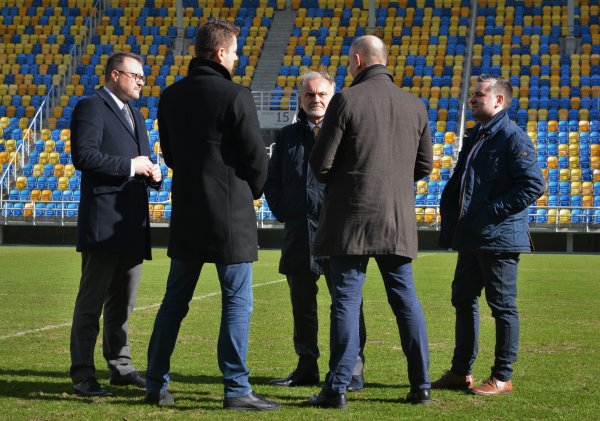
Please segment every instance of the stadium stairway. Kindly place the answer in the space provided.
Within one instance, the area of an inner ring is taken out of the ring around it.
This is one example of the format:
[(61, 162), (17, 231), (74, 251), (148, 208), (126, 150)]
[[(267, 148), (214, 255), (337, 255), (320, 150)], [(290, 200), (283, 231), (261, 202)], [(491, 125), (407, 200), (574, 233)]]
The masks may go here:
[(278, 75), (284, 54), (289, 41), (289, 37), (295, 22), (296, 15), (296, 11), (289, 8), (288, 9), (275, 11), (269, 32), (265, 41), (261, 58), (258, 63), (251, 86), (252, 91), (268, 91), (272, 90)]

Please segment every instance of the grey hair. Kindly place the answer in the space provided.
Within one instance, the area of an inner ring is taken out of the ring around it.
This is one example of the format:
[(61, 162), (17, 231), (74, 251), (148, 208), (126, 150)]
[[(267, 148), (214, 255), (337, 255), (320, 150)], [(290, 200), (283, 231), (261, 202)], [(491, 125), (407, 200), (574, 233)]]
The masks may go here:
[(304, 87), (306, 83), (310, 80), (314, 79), (318, 79), (318, 78), (327, 80), (332, 87), (332, 89), (335, 93), (336, 84), (335, 80), (328, 73), (324, 71), (307, 71), (300, 76), (297, 81), (298, 95), (301, 95)]

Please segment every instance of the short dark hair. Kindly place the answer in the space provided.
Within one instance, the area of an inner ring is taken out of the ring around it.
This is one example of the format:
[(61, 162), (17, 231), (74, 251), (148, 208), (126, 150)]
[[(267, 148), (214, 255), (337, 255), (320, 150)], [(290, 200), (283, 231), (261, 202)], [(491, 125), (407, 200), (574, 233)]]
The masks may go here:
[(105, 81), (108, 81), (113, 70), (119, 70), (118, 68), (123, 62), (125, 58), (131, 58), (137, 61), (143, 65), (143, 61), (142, 57), (136, 54), (128, 52), (116, 52), (111, 55), (108, 59), (105, 68)]
[(197, 32), (195, 42), (195, 52), (196, 56), (207, 58), (210, 58), (218, 49), (227, 47), (231, 41), (231, 38), (238, 35), (240, 31), (238, 27), (224, 20), (218, 19), (210, 19), (200, 27)]
[(512, 86), (510, 81), (500, 76), (491, 75), (487, 74), (483, 74), (477, 77), (477, 82), (492, 82), (490, 87), (493, 92), (497, 94), (500, 93), (504, 95), (506, 108), (510, 107), (512, 99)]

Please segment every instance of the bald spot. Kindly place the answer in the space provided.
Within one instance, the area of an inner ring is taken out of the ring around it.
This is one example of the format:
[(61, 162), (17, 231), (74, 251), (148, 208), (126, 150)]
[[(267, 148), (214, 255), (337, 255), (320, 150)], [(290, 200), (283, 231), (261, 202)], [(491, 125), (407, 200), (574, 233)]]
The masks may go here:
[(377, 64), (386, 65), (388, 55), (386, 46), (380, 38), (372, 35), (366, 35), (355, 39), (351, 45), (350, 54), (358, 54), (364, 62), (364, 67), (366, 67)]

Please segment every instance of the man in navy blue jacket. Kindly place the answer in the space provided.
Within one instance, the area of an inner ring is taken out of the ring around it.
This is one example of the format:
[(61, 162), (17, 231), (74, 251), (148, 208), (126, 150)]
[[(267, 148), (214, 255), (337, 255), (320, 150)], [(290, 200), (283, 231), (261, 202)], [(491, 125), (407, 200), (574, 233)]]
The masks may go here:
[[(512, 88), (510, 82), (498, 76), (480, 75), (469, 102), (472, 108), (472, 115), (478, 122), (465, 139), (455, 170), (442, 194), (440, 210), (442, 219), (440, 246), (458, 251), (458, 259), (452, 286), (452, 303), (456, 310), (455, 346), (451, 369), (432, 384), (432, 388), (465, 389), (479, 395), (495, 395), (512, 392), (512, 365), (517, 359), (519, 331), (519, 317), (516, 304), (517, 288), (517, 269), (520, 252), (530, 252), (532, 248), (528, 227), (528, 206), (544, 192), (545, 181), (537, 164), (536, 155), (532, 142), (522, 130), (510, 121), (506, 109), (511, 105)], [(489, 378), (481, 385), (475, 388), (472, 369), (478, 350), (479, 313), (478, 300), (483, 288), (496, 323), (495, 361)]]
[[(317, 281), (323, 273), (329, 289), (328, 259), (316, 259), (312, 252), (326, 185), (317, 181), (308, 167), (309, 156), (330, 100), (335, 92), (335, 81), (325, 72), (308, 71), (299, 81), (298, 90), (301, 108), (296, 122), (283, 128), (278, 135), (270, 161), (265, 189), (265, 195), (271, 210), (279, 222), (285, 223), (279, 271), (286, 276), (290, 289), (294, 329), (293, 337), (294, 347), (299, 359), (296, 369), (289, 376), (270, 380), (271, 385), (289, 387), (319, 384), (319, 371), (317, 360), (320, 354), (317, 341), (318, 333), (317, 300)], [(360, 343), (359, 354), (348, 390), (361, 390), (364, 386), (363, 370), (364, 362), (364, 347), (366, 340), (366, 329), (361, 305), (360, 316)]]

